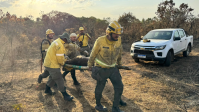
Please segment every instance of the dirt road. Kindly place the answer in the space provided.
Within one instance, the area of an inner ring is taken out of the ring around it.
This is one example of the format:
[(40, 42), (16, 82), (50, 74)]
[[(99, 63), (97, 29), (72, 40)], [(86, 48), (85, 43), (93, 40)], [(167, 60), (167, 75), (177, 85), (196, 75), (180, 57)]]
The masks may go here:
[[(199, 111), (199, 95), (199, 87), (197, 81), (198, 77), (194, 75), (199, 74), (199, 42), (195, 42), (193, 50), (189, 57), (184, 57), (181, 55), (176, 56), (174, 61), (170, 67), (167, 67), (157, 64), (157, 62), (145, 62), (135, 63), (131, 57), (130, 58), (129, 52), (123, 52), (123, 61), (124, 65), (129, 66), (132, 70), (128, 71), (120, 70), (122, 77), (124, 85), (124, 89), (123, 93), (122, 98), (127, 103), (127, 107), (122, 107), (120, 108), (126, 112), (184, 112), (188, 111), (191, 112), (195, 112)], [(58, 93), (54, 96), (49, 96), (44, 94), (45, 84), (48, 81), (45, 78), (41, 84), (37, 84), (37, 78), (40, 73), (39, 58), (39, 53), (33, 54), (31, 54), (31, 58), (27, 60), (16, 60), (14, 65), (10, 66), (9, 60), (5, 60), (0, 67), (0, 112), (9, 112), (17, 111), (17, 106), (19, 111), (28, 112), (93, 112), (97, 111), (94, 109), (95, 105), (94, 90), (96, 82), (90, 76), (90, 72), (88, 71), (81, 72), (77, 69), (77, 78), (81, 85), (82, 86), (75, 86), (69, 73), (66, 78), (67, 80), (66, 84), (68, 93), (74, 96), (75, 99), (71, 102), (64, 101), (62, 96), (60, 92), (54, 86), (54, 90)], [(109, 112), (111, 112), (114, 91), (110, 81), (109, 80), (103, 92), (102, 104), (108, 107)]]

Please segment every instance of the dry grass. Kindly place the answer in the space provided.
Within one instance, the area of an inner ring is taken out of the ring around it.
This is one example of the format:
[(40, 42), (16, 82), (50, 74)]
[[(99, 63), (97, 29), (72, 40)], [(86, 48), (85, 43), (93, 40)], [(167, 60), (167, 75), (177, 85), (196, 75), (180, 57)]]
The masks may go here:
[[(181, 55), (177, 56), (175, 60), (170, 67), (166, 67), (159, 65), (155, 62), (142, 62), (138, 64), (133, 61), (128, 52), (123, 52), (123, 62), (126, 66), (130, 66), (132, 69), (132, 71), (121, 70), (122, 79), (124, 84), (124, 90), (122, 98), (128, 105), (120, 108), (126, 112), (170, 112), (183, 111), (194, 112), (198, 111), (198, 96), (199, 90), (197, 86), (193, 85), (186, 71), (187, 66), (192, 67), (194, 71), (197, 64), (199, 52), (197, 48), (199, 44), (195, 42), (195, 47), (190, 57), (186, 58), (182, 57)], [(90, 76), (90, 72), (86, 71), (83, 73), (77, 70), (77, 78), (81, 85), (82, 86), (74, 86), (70, 73), (66, 78), (67, 92), (72, 95), (76, 98), (71, 102), (64, 101), (62, 96), (60, 92), (59, 93), (55, 86), (53, 89), (58, 93), (54, 96), (49, 96), (44, 94), (45, 84), (48, 81), (45, 78), (42, 83), (38, 85), (37, 80), (39, 73), (40, 75), (39, 55), (39, 51), (37, 51), (37, 54), (29, 53), (32, 55), (28, 59), (28, 64), (26, 58), (22, 59), (20, 58), (15, 60), (15, 63), (12, 67), (9, 60), (3, 60), (3, 65), (0, 69), (0, 112), (11, 112), (16, 111), (27, 112), (31, 111), (36, 112), (40, 111), (45, 112), (95, 112), (95, 99), (94, 95), (95, 81)], [(112, 104), (114, 91), (112, 85), (109, 80), (103, 92), (102, 104), (108, 107), (109, 112), (111, 111)]]

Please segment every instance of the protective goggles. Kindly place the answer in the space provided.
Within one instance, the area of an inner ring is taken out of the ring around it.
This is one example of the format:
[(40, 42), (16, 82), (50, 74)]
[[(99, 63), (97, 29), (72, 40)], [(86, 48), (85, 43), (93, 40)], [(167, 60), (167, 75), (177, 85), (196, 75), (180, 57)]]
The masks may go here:
[(114, 33), (119, 34), (123, 33), (123, 27), (117, 27), (116, 29), (110, 26), (108, 27), (112, 30), (113, 30)]

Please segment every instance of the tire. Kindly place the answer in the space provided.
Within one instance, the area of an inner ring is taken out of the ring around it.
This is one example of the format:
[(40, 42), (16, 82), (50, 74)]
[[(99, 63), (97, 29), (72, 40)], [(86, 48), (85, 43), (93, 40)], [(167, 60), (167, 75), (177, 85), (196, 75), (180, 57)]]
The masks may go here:
[(188, 57), (191, 51), (191, 47), (192, 46), (188, 45), (187, 50), (183, 52), (183, 56), (186, 57)]
[(137, 58), (136, 58), (133, 60), (137, 63), (139, 63), (139, 59)]
[(167, 54), (167, 56), (165, 62), (165, 66), (170, 66), (172, 61), (172, 54), (170, 50)]

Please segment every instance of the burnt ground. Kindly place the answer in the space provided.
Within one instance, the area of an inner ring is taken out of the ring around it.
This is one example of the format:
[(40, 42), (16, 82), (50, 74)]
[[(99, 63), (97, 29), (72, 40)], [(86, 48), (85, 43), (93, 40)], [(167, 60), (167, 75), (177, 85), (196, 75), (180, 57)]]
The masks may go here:
[[(192, 52), (189, 57), (183, 57), (182, 54), (176, 56), (174, 61), (170, 67), (166, 67), (155, 62), (148, 62), (142, 61), (139, 63), (135, 63), (128, 52), (124, 51), (123, 54), (123, 65), (128, 66), (133, 70), (120, 70), (122, 76), (122, 80), (124, 84), (124, 89), (123, 93), (122, 98), (127, 103), (127, 107), (119, 107), (126, 112), (195, 112), (199, 111), (199, 64), (199, 42), (196, 41)], [(28, 59), (20, 58), (22, 59), (16, 59), (11, 65), (9, 60), (1, 60), (0, 73), (0, 112), (11, 112), (15, 111), (30, 112), (96, 112), (95, 108), (94, 88), (95, 90), (96, 81), (92, 79), (90, 75), (91, 73), (88, 71), (81, 72), (77, 69), (77, 78), (81, 85), (82, 86), (74, 86), (70, 74), (66, 75), (67, 82), (65, 83), (69, 94), (73, 95), (75, 99), (72, 102), (64, 101), (62, 96), (60, 92), (55, 87), (52, 89), (58, 93), (54, 96), (49, 96), (44, 93), (45, 85), (48, 79), (44, 79), (42, 83), (40, 84), (37, 83), (37, 79), (40, 72), (40, 64), (39, 59), (40, 55), (39, 52), (31, 53)], [(109, 112), (111, 112), (113, 98), (114, 92), (112, 85), (109, 80), (103, 92), (102, 104), (108, 107)]]

